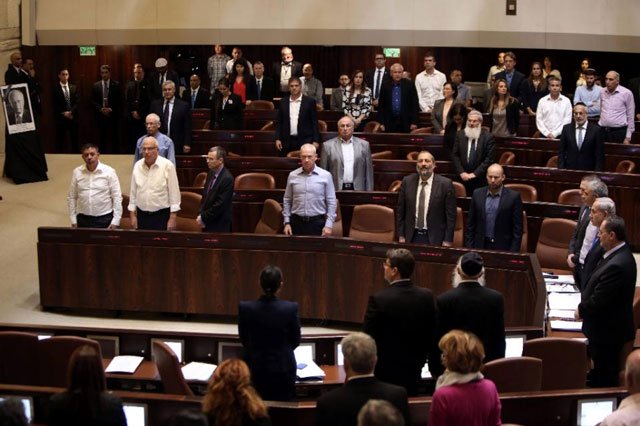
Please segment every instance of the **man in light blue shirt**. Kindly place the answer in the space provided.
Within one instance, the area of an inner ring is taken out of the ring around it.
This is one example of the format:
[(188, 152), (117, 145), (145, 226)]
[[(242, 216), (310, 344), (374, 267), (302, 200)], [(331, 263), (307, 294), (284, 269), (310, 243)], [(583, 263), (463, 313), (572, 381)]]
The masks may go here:
[(590, 68), (584, 71), (586, 84), (576, 88), (573, 101), (574, 105), (580, 102), (584, 103), (587, 107), (587, 116), (590, 117), (600, 116), (600, 99), (602, 90), (600, 86), (595, 85), (596, 73), (594, 69)]
[(138, 139), (134, 156), (134, 164), (142, 158), (142, 147), (144, 139), (149, 136), (152, 136), (158, 141), (159, 155), (171, 161), (175, 167), (176, 163), (174, 143), (169, 137), (159, 131), (161, 123), (160, 118), (157, 114), (151, 113), (146, 116), (145, 123), (147, 134)]

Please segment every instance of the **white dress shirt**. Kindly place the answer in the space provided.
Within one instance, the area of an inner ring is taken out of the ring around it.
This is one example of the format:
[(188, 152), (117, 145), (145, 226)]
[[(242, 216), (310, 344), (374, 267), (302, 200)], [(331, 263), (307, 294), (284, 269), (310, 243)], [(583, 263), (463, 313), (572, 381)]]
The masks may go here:
[(430, 113), (434, 105), (435, 101), (444, 98), (443, 91), (443, 86), (446, 81), (446, 76), (441, 72), (434, 69), (433, 73), (428, 75), (426, 71), (421, 72), (416, 76), (415, 83), (421, 111)]
[(294, 100), (290, 98), (290, 107), (289, 105), (290, 113), (290, 136), (297, 136), (298, 132), (298, 124), (302, 95), (298, 99)]
[(343, 183), (353, 183), (354, 173), (354, 168), (355, 158), (354, 147), (351, 139), (347, 141), (340, 139), (343, 158)]
[(85, 164), (74, 169), (69, 189), (67, 200), (70, 219), (73, 225), (77, 225), (77, 214), (82, 214), (90, 216), (103, 216), (113, 211), (112, 225), (119, 226), (122, 215), (122, 198), (119, 180), (114, 169), (106, 165), (99, 162), (97, 167), (93, 172), (89, 171)]
[(542, 134), (544, 138), (551, 134), (557, 138), (561, 134), (563, 126), (570, 123), (572, 118), (572, 105), (568, 98), (561, 94), (554, 101), (549, 94), (539, 100), (536, 112), (536, 122), (537, 128)]
[(179, 186), (175, 167), (172, 162), (160, 156), (158, 156), (154, 164), (150, 167), (146, 166), (144, 158), (135, 163), (133, 170), (131, 182), (130, 199), (128, 207), (128, 211), (136, 211), (136, 207), (147, 212), (153, 212), (167, 208), (172, 212), (176, 212), (180, 210), (180, 203), (181, 199)]

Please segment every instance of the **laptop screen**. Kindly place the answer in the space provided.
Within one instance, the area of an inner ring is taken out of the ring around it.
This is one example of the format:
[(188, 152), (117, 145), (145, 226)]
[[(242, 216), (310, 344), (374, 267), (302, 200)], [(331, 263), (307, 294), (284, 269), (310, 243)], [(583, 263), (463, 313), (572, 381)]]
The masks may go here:
[(31, 397), (25, 396), (9, 395), (0, 396), (0, 402), (1, 402), (7, 399), (16, 399), (20, 401), (24, 409), (24, 414), (28, 421), (28, 423), (32, 423), (33, 419), (33, 400)]
[(600, 423), (603, 419), (614, 411), (617, 405), (617, 398), (604, 398), (600, 399), (579, 400), (577, 408), (577, 426), (595, 426)]
[(123, 407), (125, 415), (127, 422), (127, 426), (147, 426), (147, 404), (123, 403)]
[(524, 335), (510, 335), (505, 338), (506, 347), (505, 345), (505, 358), (514, 357), (522, 357), (523, 348), (525, 337)]

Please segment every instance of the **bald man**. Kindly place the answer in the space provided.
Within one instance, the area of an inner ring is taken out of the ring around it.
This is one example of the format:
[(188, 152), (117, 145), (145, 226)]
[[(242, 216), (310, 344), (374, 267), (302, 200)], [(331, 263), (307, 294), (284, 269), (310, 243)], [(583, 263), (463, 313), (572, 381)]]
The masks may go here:
[(631, 134), (635, 131), (634, 112), (635, 106), (633, 96), (630, 90), (620, 85), (620, 75), (615, 71), (609, 71), (605, 77), (605, 87), (601, 89), (601, 112), (598, 124), (601, 128), (602, 137), (604, 142), (608, 142), (629, 144), (631, 140)]
[(623, 400), (617, 410), (605, 418), (600, 424), (602, 426), (614, 426), (633, 425), (640, 424), (640, 350), (634, 350), (627, 358), (625, 368), (625, 383), (629, 396)]

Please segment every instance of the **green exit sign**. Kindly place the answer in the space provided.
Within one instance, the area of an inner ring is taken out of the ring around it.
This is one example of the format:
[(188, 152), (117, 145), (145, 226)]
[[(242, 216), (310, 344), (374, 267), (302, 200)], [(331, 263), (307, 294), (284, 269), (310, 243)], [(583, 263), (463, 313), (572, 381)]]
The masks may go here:
[(386, 47), (388, 48), (383, 48), (383, 52), (387, 58), (399, 58), (400, 56), (401, 49), (399, 48), (394, 48)]
[(95, 56), (96, 54), (96, 46), (79, 46), (80, 56)]

